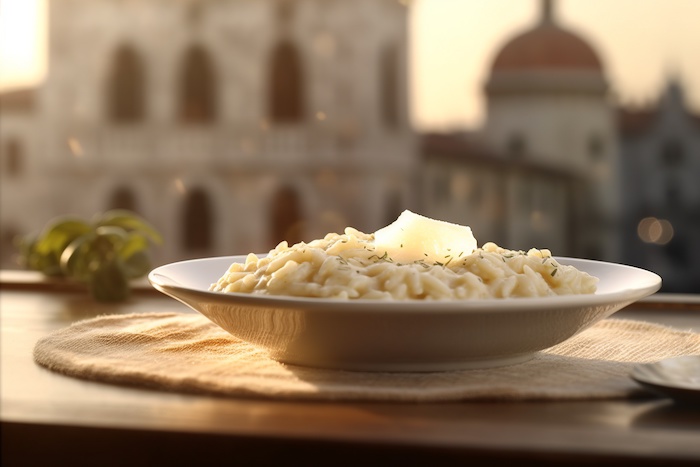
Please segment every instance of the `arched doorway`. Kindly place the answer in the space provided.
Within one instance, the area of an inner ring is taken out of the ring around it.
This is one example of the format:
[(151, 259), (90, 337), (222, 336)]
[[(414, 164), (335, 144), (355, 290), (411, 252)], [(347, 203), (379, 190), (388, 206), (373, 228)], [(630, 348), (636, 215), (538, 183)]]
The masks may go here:
[(143, 119), (145, 111), (144, 72), (142, 60), (133, 47), (125, 44), (119, 47), (115, 53), (112, 66), (107, 85), (107, 117), (110, 122), (117, 123), (126, 123), (135, 122)]
[(208, 195), (204, 190), (198, 188), (193, 190), (186, 195), (184, 209), (182, 230), (183, 234), (183, 250), (187, 252), (206, 252), (211, 250), (213, 242), (213, 220), (211, 202)]
[(180, 103), (179, 112), (180, 121), (187, 123), (210, 123), (216, 119), (216, 82), (214, 70), (210, 56), (204, 48), (198, 45), (192, 45), (186, 53), (180, 79), (180, 92), (178, 98)]
[(287, 186), (278, 190), (273, 197), (270, 212), (270, 224), (271, 226), (270, 239), (271, 248), (275, 246), (282, 241), (286, 240), (290, 246), (294, 244), (302, 241), (303, 233), (303, 220), (301, 214), (300, 200), (297, 191), (291, 187)]
[(303, 76), (300, 58), (297, 49), (291, 42), (283, 41), (278, 44), (273, 52), (269, 79), (268, 110), (270, 121), (274, 123), (293, 123), (303, 121), (305, 114)]

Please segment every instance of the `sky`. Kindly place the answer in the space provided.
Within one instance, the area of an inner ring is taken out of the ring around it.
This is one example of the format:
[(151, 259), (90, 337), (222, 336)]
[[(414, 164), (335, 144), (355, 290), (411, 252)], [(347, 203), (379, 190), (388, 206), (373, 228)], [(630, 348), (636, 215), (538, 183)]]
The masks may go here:
[[(409, 10), (409, 84), (410, 116), (416, 130), (446, 130), (479, 127), (483, 121), (483, 85), (495, 54), (505, 42), (534, 23), (539, 16), (540, 0), (411, 0)], [(555, 0), (555, 15), (560, 24), (583, 37), (597, 50), (614, 94), (620, 102), (639, 105), (652, 102), (658, 97), (669, 77), (675, 74), (684, 86), (689, 105), (700, 113), (700, 29), (696, 26), (700, 13), (700, 0)], [(11, 89), (39, 83), (46, 72), (46, 0), (0, 0), (0, 89)]]
[[(483, 116), (483, 85), (488, 76), (490, 65), (501, 47), (515, 35), (527, 29), (538, 20), (540, 9), (540, 0), (415, 0), (410, 20), (412, 62), (410, 67), (412, 119), (418, 128), (447, 129), (481, 125)], [(606, 74), (616, 99), (627, 104), (647, 103), (657, 98), (669, 76), (676, 75), (685, 88), (686, 96), (695, 111), (700, 109), (700, 0), (557, 0), (554, 5), (556, 19), (562, 26), (579, 35), (595, 48), (603, 62)]]

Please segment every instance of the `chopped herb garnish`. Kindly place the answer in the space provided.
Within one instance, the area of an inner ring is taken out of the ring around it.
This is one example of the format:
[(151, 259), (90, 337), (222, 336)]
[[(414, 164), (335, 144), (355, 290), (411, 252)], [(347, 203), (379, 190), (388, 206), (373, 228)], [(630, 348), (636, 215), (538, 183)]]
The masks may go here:
[(430, 268), (430, 266), (424, 262), (424, 260), (420, 259), (422, 260), (417, 260), (413, 262), (413, 264), (417, 264), (427, 269), (428, 268)]
[(370, 259), (376, 258), (376, 262), (382, 261), (393, 262), (393, 260), (388, 256), (388, 252), (386, 250), (383, 255), (381, 257), (377, 255), (376, 254), (369, 257), (368, 259), (372, 260)]

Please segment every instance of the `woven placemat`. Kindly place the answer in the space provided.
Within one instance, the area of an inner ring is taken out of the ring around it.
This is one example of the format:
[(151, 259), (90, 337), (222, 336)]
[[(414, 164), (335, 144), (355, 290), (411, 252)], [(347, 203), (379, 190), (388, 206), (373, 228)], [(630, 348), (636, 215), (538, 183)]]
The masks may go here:
[(499, 368), (428, 373), (397, 373), (351, 372), (310, 368), (282, 364), (269, 358), (265, 351), (235, 338), (198, 313), (147, 313), (123, 315), (107, 315), (79, 322), (39, 339), (34, 350), (35, 361), (51, 370), (79, 378), (108, 383), (141, 386), (165, 391), (225, 396), (317, 400), (436, 401), (479, 400), (573, 400), (635, 397), (648, 393), (629, 377), (634, 365), (682, 355), (700, 354), (700, 334), (645, 322), (615, 319), (604, 320), (565, 342), (540, 353), (528, 362)]

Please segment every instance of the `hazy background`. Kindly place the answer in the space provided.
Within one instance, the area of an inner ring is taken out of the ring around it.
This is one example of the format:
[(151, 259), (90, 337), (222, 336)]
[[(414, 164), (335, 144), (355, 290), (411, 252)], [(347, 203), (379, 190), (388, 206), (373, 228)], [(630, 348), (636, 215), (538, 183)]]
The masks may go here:
[[(410, 116), (414, 127), (420, 130), (468, 127), (480, 124), (484, 116), (482, 87), (490, 62), (498, 48), (514, 34), (532, 23), (539, 14), (539, 2), (530, 0), (405, 0), (410, 7), (409, 22), (410, 66)], [(596, 48), (603, 60), (614, 91), (621, 101), (643, 103), (657, 98), (669, 74), (676, 73), (683, 82), (689, 104), (695, 109), (700, 109), (700, 2), (693, 0), (562, 0), (556, 3), (557, 15), (562, 24), (584, 35)], [(0, 0), (0, 89), (10, 89), (40, 82), (46, 70), (46, 0)]]
[[(163, 232), (167, 240), (155, 259), (160, 263), (193, 257), (266, 251), (282, 240), (305, 241), (351, 226), (370, 232), (391, 222), (404, 209), (473, 227), (479, 242), (494, 241), (511, 249), (552, 248), (554, 254), (626, 263), (652, 270), (664, 277), (664, 291), (700, 293), (700, 91), (700, 1), (694, 0), (291, 0), (122, 0), (0, 0), (0, 159), (2, 174), (0, 221), (0, 267), (18, 267), (11, 253), (13, 238), (35, 231), (57, 216), (69, 213), (84, 216), (115, 207), (134, 209)], [(493, 67), (497, 55), (520, 34), (554, 25), (568, 45), (569, 70), (557, 63), (532, 63), (515, 70)]]

